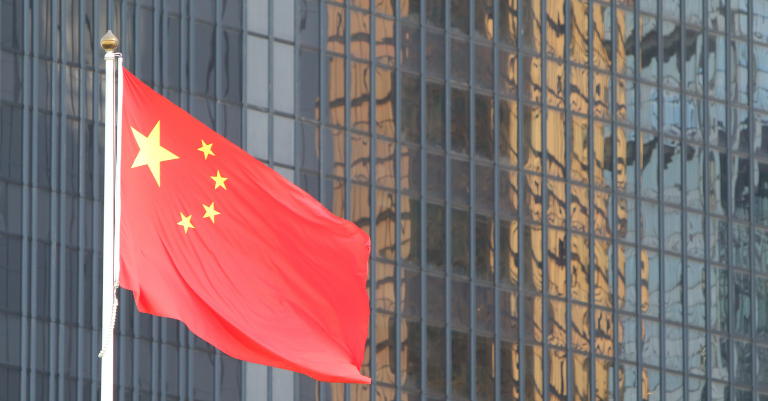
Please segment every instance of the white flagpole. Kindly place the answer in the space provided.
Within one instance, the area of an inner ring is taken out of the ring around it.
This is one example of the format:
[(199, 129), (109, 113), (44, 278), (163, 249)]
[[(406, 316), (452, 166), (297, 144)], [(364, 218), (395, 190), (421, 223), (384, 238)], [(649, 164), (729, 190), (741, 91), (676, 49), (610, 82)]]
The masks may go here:
[(112, 315), (114, 280), (114, 199), (115, 182), (114, 178), (115, 168), (115, 95), (114, 91), (115, 81), (114, 51), (117, 47), (119, 41), (109, 30), (101, 40), (101, 44), (105, 51), (106, 82), (105, 99), (105, 156), (104, 189), (103, 260), (102, 335), (102, 347), (101, 396), (101, 401), (113, 401), (113, 390), (114, 348), (110, 342), (112, 335)]

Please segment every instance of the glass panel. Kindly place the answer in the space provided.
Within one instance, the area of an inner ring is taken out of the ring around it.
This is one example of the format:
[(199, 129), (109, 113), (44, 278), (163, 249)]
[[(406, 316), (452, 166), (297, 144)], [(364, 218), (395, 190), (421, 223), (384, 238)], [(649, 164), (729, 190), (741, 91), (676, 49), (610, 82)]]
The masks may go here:
[(583, 114), (589, 114), (589, 95), (591, 91), (589, 87), (589, 73), (587, 69), (571, 66), (571, 83), (570, 106), (572, 111)]
[(522, 47), (527, 50), (537, 53), (541, 53), (541, 0), (530, 0), (521, 2), (522, 6), (523, 19), (522, 26)]
[(634, 247), (625, 245), (618, 245), (618, 267), (617, 271), (618, 277), (618, 286), (617, 290), (619, 301), (619, 308), (625, 311), (634, 313), (637, 301), (637, 290), (636, 286), (637, 280), (636, 255), (636, 250)]
[(440, 148), (444, 148), (445, 144), (445, 87), (442, 85), (428, 82), (426, 87), (427, 139), (428, 145)]
[(751, 336), (752, 321), (751, 302), (752, 302), (751, 293), (751, 282), (749, 274), (733, 272), (734, 286), (734, 315), (733, 319), (735, 327), (734, 328), (736, 333), (745, 336)]
[(571, 146), (572, 151), (571, 158), (571, 180), (578, 181), (584, 183), (589, 183), (589, 128), (588, 119), (574, 116), (571, 122), (572, 141)]
[(524, 175), (524, 193), (525, 215), (526, 220), (541, 223), (543, 209), (542, 200), (542, 179), (540, 176), (530, 175)]
[(476, 279), (494, 282), (494, 226), (492, 217), (476, 214), (475, 225), (475, 255)]
[(469, 79), (470, 54), (469, 43), (466, 41), (459, 39), (451, 39), (451, 78), (455, 81), (464, 83), (468, 83)]
[(548, 293), (553, 296), (565, 298), (567, 293), (566, 282), (566, 276), (567, 272), (566, 263), (566, 245), (565, 230), (550, 229), (547, 231), (548, 263)]
[(518, 209), (518, 172), (514, 170), (499, 170), (499, 195), (500, 211), (505, 214), (515, 216)]
[(395, 38), (394, 21), (386, 18), (376, 17), (376, 27), (375, 31), (376, 39), (376, 60), (380, 63), (391, 66), (394, 66), (395, 62)]
[(518, 162), (518, 113), (517, 102), (509, 100), (500, 100), (499, 121), (499, 157), (501, 162), (508, 165), (517, 166)]
[[(675, 88), (680, 88), (681, 84), (682, 70), (683, 65), (682, 56), (682, 46), (678, 45), (664, 47), (663, 70), (663, 84)], [(667, 21), (662, 22), (663, 36), (662, 43), (680, 43), (681, 29), (679, 24)], [(672, 2), (664, 1), (665, 5)], [(690, 41), (690, 38), (685, 39)]]
[(328, 5), (327, 8), (327, 13), (328, 19), (327, 24), (328, 28), (326, 49), (331, 52), (342, 54), (345, 54), (345, 10), (343, 7)]
[(456, 397), (468, 398), (470, 391), (471, 372), (470, 361), (470, 337), (468, 333), (461, 332), (453, 330), (451, 338), (451, 355), (452, 379), (451, 384), (452, 394)]
[(476, 44), (475, 47), (475, 82), (478, 87), (490, 90), (494, 90), (494, 76), (493, 49), (491, 46), (487, 46)]
[(445, 52), (445, 35), (429, 32), (428, 31), (426, 39), (426, 55), (427, 75), (438, 78), (443, 79), (445, 78), (445, 67), (446, 63)]
[(660, 327), (658, 322), (646, 319), (643, 319), (641, 330), (643, 344), (642, 347), (642, 353), (643, 363), (652, 366), (659, 366), (660, 362)]
[(370, 65), (352, 61), (350, 64), (350, 100), (351, 104), (350, 113), (350, 120), (351, 128), (369, 132), (370, 130), (370, 108), (369, 104), (370, 100)]
[(571, 289), (572, 299), (581, 302), (589, 302), (589, 257), (590, 250), (588, 237), (574, 234), (571, 238)]
[(581, 232), (587, 232), (589, 228), (589, 192), (588, 188), (576, 185), (571, 185), (571, 203), (570, 207), (571, 215), (571, 229)]
[(489, 40), (493, 40), (494, 15), (493, 14), (493, 0), (476, 0), (475, 5), (475, 31), (476, 37)]
[(415, 265), (421, 265), (421, 207), (420, 200), (403, 196), (401, 206), (401, 258), (405, 261), (409, 262)]
[(451, 18), (451, 27), (454, 32), (468, 34), (469, 32), (469, 3), (464, 1), (456, 0), (450, 0)]
[(635, 47), (634, 43), (635, 29), (634, 13), (620, 8), (616, 8), (617, 32), (616, 30), (617, 42), (617, 57), (616, 64), (618, 73), (632, 77), (635, 69)]
[(613, 313), (607, 310), (596, 308), (594, 312), (595, 350), (598, 354), (609, 357), (613, 357), (614, 353), (614, 320)]
[(470, 146), (469, 132), (470, 130), (470, 105), (469, 92), (463, 90), (452, 88), (451, 93), (451, 151), (462, 154), (469, 154)]
[(522, 85), (522, 89), (525, 99), (534, 102), (541, 102), (541, 96), (542, 81), (541, 70), (541, 57), (523, 56), (523, 67), (524, 79)]
[(487, 160), (493, 160), (494, 156), (494, 110), (493, 97), (477, 94), (475, 97), (475, 151), (477, 157)]
[(570, 55), (571, 61), (577, 63), (584, 65), (588, 65), (589, 49), (588, 39), (589, 33), (589, 3), (577, 0), (571, 0), (571, 14)]
[(641, 196), (653, 199), (658, 199), (659, 185), (659, 179), (658, 175), (660, 138), (644, 132), (642, 135), (641, 159), (643, 163), (641, 174)]
[(402, 367), (401, 376), (402, 385), (405, 387), (416, 388), (420, 388), (421, 384), (421, 327), (420, 322), (402, 320), (401, 327), (401, 354), (403, 359), (401, 363)]
[(477, 285), (479, 286), (475, 286), (476, 300), (475, 323), (478, 330), (493, 334), (495, 321), (494, 316), (494, 288)]
[(565, 68), (565, 63), (549, 60), (547, 62), (546, 78), (547, 90), (547, 105), (560, 108), (565, 108), (565, 84), (564, 80)]
[[(410, 95), (401, 97), (401, 134), (404, 141), (421, 144), (421, 87), (419, 78), (408, 74), (402, 74), (401, 80), (402, 92)], [(396, 76), (394, 71), (378, 68), (376, 80), (377, 103), (376, 107), (377, 125), (377, 133), (393, 138), (395, 134), (394, 126), (395, 122), (395, 88)], [(443, 128), (444, 120), (428, 120), (427, 123), (438, 124)], [(385, 99), (380, 98), (385, 95)], [(430, 104), (430, 98), (427, 103)]]
[(436, 394), (445, 394), (445, 384), (446, 374), (445, 370), (446, 362), (446, 333), (444, 327), (427, 326), (426, 354), (427, 356), (427, 390)]
[(494, 198), (494, 171), (493, 167), (485, 166), (477, 164), (475, 174), (475, 192), (476, 206), (478, 210), (483, 210), (489, 212), (493, 212)]
[(469, 277), (470, 249), (470, 228), (469, 213), (463, 210), (456, 209), (452, 209), (451, 220), (451, 257), (452, 273)]
[[(755, 288), (757, 293), (755, 298), (756, 306), (756, 338), (759, 340), (764, 341), (768, 340), (768, 278), (758, 277), (756, 279)], [(767, 369), (768, 367), (768, 360), (765, 360)], [(759, 376), (763, 378), (767, 376)], [(763, 356), (768, 357), (768, 354)]]
[(712, 329), (719, 331), (727, 332), (729, 325), (729, 309), (728, 305), (729, 285), (728, 270), (715, 267), (711, 267), (711, 280), (710, 287), (711, 301), (710, 301)]
[(752, 52), (754, 67), (755, 69), (753, 79), (752, 87), (754, 107), (759, 109), (768, 110), (768, 47), (756, 45), (754, 45)]
[(595, 295), (594, 300), (596, 306), (613, 307), (613, 293), (612, 289), (613, 278), (612, 261), (613, 251), (612, 242), (596, 239), (594, 243), (594, 287)]
[(507, 51), (503, 49), (499, 49), (499, 86), (498, 90), (501, 95), (516, 97), (517, 91), (517, 69), (518, 71), (517, 64), (518, 64), (517, 53), (513, 51)]
[(542, 266), (543, 261), (542, 259), (543, 245), (542, 230), (540, 226), (525, 225), (525, 229), (524, 238), (525, 246), (523, 254), (525, 271), (524, 270), (525, 288), (529, 291), (542, 292), (542, 277), (543, 273)]
[(574, 350), (586, 352), (590, 351), (590, 322), (589, 308), (586, 306), (578, 304), (571, 304), (571, 319), (572, 323), (571, 330), (571, 345)]
[(613, 137), (611, 124), (604, 123), (600, 121), (593, 121), (594, 133), (593, 141), (594, 147), (594, 159), (595, 163), (594, 168), (594, 178), (593, 183), (597, 186), (602, 186), (609, 187), (613, 186), (613, 174), (614, 172), (612, 159), (613, 155)]
[(523, 370), (525, 374), (525, 401), (543, 401), (543, 395), (544, 386), (543, 377), (543, 351), (541, 346), (525, 345), (525, 366)]
[(750, 267), (750, 257), (749, 255), (751, 246), (750, 234), (750, 230), (749, 226), (741, 224), (732, 223), (731, 233), (732, 241), (732, 246), (730, 251), (731, 255), (731, 262), (732, 266), (747, 269)]
[(658, 317), (659, 315), (659, 294), (660, 290), (659, 273), (659, 255), (655, 252), (644, 250), (641, 251), (641, 309), (644, 315)]
[(404, 22), (401, 26), (400, 62), (404, 71), (415, 73), (420, 73), (420, 59), (421, 55), (420, 38), (420, 31), (419, 27)]
[(566, 187), (565, 182), (557, 181), (549, 178), (547, 181), (548, 194), (547, 219), (551, 226), (565, 227), (566, 223)]
[(768, 231), (761, 229), (755, 228), (755, 236), (753, 240), (755, 251), (755, 255), (754, 266), (757, 271), (763, 273), (768, 273)]
[(656, 18), (644, 15), (640, 17), (641, 47), (641, 51), (640, 58), (641, 62), (640, 73), (640, 78), (649, 81), (656, 82), (659, 67), (658, 54), (658, 46), (657, 37), (658, 23)]
[(518, 326), (518, 296), (516, 292), (500, 290), (499, 293), (499, 300), (500, 331), (500, 335), (505, 338), (512, 339), (516, 339), (519, 337)]
[(703, 376), (706, 375), (706, 332), (690, 329), (688, 331), (687, 345), (688, 349), (689, 369), (690, 373)]
[(595, 362), (596, 367), (595, 376), (595, 385), (596, 401), (613, 401), (614, 399), (614, 366), (612, 360), (599, 358)]
[(504, 399), (520, 399), (520, 359), (518, 343), (514, 342), (502, 341), (501, 346), (500, 368), (501, 374), (500, 380), (501, 394)]
[(350, 11), (350, 52), (351, 56), (366, 60), (370, 60), (370, 14), (356, 11)]
[(590, 362), (590, 357), (587, 355), (577, 353), (573, 355), (573, 368), (572, 372), (573, 376), (573, 385), (574, 401), (590, 401), (590, 381), (591, 383), (590, 374), (591, 369)]
[(446, 239), (445, 230), (445, 211), (444, 206), (431, 203), (427, 203), (427, 231), (430, 235), (427, 236), (426, 241), (427, 263), (429, 268), (433, 269), (442, 270), (445, 268), (445, 243)]
[(476, 380), (475, 384), (476, 392), (476, 396), (478, 400), (494, 400), (495, 376), (495, 345), (493, 337), (485, 337), (479, 336), (475, 338), (476, 344), (476, 353), (475, 368)]
[(622, 315), (618, 322), (619, 326), (618, 330), (619, 334), (618, 351), (619, 357), (624, 360), (635, 361), (637, 360), (637, 319), (634, 317)]
[(566, 303), (555, 299), (550, 299), (548, 306), (548, 319), (547, 323), (548, 329), (548, 342), (551, 346), (562, 347), (567, 347), (567, 340)]
[(345, 72), (344, 59), (337, 57), (328, 57), (328, 70), (327, 74), (328, 84), (328, 102), (329, 108), (328, 123), (344, 127), (345, 121), (345, 95)]
[(516, 286), (518, 282), (518, 268), (519, 240), (518, 221), (512, 219), (511, 221), (502, 219), (500, 222), (500, 257), (499, 266), (502, 283)]

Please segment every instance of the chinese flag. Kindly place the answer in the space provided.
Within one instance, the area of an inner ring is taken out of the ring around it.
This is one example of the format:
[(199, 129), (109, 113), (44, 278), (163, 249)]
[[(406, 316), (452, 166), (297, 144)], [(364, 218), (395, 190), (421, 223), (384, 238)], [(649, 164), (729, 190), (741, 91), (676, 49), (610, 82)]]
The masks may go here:
[(182, 321), (197, 335), (233, 358), (300, 372), (322, 381), (360, 383), (371, 383), (360, 373), (369, 323), (369, 304), (366, 285), (370, 238), (351, 222), (334, 216), (311, 196), (197, 120), (124, 70), (121, 177), (120, 286), (132, 291), (139, 311)]

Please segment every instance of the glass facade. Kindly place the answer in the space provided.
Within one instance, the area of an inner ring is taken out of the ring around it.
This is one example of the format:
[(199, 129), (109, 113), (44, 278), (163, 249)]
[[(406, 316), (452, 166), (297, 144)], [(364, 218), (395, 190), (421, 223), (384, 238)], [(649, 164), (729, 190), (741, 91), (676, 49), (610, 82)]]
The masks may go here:
[(353, 221), (371, 235), (370, 285), (371, 319), (363, 373), (373, 378), (372, 385), (326, 384), (297, 374), (235, 361), (200, 340), (178, 322), (137, 313), (130, 294), (121, 290), (116, 335), (116, 400), (519, 400), (606, 400), (768, 401), (768, 0), (194, 0), (2, 0), (0, 8), (0, 400), (97, 400), (99, 392), (100, 294), (104, 71), (99, 39), (109, 26), (120, 39), (127, 67), (149, 85), (313, 195), (336, 214)]

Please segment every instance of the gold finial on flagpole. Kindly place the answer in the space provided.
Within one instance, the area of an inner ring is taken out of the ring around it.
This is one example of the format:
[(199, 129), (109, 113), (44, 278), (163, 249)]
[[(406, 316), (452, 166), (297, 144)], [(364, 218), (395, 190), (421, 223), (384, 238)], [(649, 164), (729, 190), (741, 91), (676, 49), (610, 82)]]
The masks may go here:
[(101, 38), (101, 45), (104, 50), (108, 52), (112, 52), (118, 47), (119, 41), (117, 37), (113, 34), (111, 30), (107, 30), (109, 31)]

